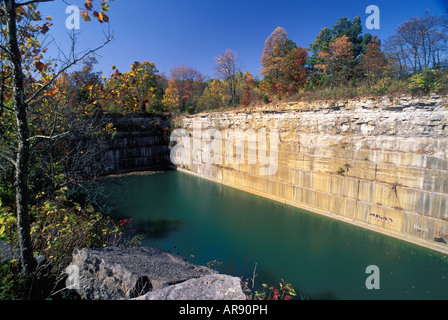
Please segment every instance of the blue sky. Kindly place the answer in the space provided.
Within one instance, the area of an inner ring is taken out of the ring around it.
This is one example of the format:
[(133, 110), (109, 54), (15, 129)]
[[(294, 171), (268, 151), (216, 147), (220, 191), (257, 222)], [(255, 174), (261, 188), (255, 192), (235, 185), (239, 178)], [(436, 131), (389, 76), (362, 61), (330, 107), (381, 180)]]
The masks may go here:
[[(364, 31), (376, 34), (384, 41), (391, 35), (399, 24), (415, 16), (423, 16), (428, 8), (433, 15), (443, 15), (448, 7), (448, 0), (344, 0), (340, 1), (320, 0), (157, 0), (116, 0), (110, 3), (109, 24), (100, 24), (96, 21), (81, 22), (78, 47), (79, 51), (94, 47), (101, 42), (104, 30), (109, 26), (114, 35), (114, 41), (100, 51), (98, 70), (107, 76), (111, 73), (111, 66), (116, 65), (122, 71), (128, 71), (132, 62), (146, 60), (154, 62), (159, 70), (168, 74), (171, 68), (183, 64), (196, 69), (208, 77), (214, 78), (214, 58), (229, 48), (237, 52), (239, 64), (243, 72), (248, 71), (255, 75), (259, 75), (260, 59), (265, 40), (277, 26), (283, 26), (291, 40), (304, 47), (308, 47), (323, 27), (331, 27), (341, 17), (352, 18), (359, 15), (363, 21)], [(39, 8), (42, 14), (52, 16), (54, 25), (51, 29), (51, 34), (57, 43), (63, 47), (69, 43), (65, 21), (69, 15), (65, 13), (67, 4), (60, 0), (50, 3), (42, 3)], [(380, 30), (371, 30), (365, 29), (365, 22), (368, 16), (365, 12), (368, 5), (377, 5), (380, 10)], [(67, 0), (65, 1), (83, 7), (84, 0)], [(99, 8), (100, 0), (93, 0), (94, 7)]]

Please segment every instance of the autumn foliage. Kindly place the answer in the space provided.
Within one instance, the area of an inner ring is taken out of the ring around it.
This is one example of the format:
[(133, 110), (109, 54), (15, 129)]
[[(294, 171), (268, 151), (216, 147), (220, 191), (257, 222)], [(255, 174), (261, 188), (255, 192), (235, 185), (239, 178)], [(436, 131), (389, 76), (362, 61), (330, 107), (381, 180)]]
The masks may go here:
[[(431, 18), (413, 19), (399, 27), (396, 34), (383, 45), (378, 36), (364, 33), (360, 17), (354, 19), (340, 18), (333, 26), (323, 28), (308, 48), (298, 46), (288, 35), (285, 29), (278, 27), (267, 37), (260, 61), (260, 76), (239, 69), (236, 51), (229, 49), (215, 58), (215, 77), (206, 77), (197, 70), (183, 64), (172, 67), (168, 75), (159, 72), (154, 62), (146, 61), (133, 63), (127, 71), (118, 70), (114, 65), (110, 75), (106, 77), (99, 75), (92, 84), (88, 79), (77, 87), (78, 96), (107, 112), (160, 112), (191, 113), (267, 102), (277, 99), (292, 99), (315, 92), (327, 92), (331, 95), (336, 92), (369, 93), (385, 93), (393, 81), (412, 68), (417, 72), (421, 66), (435, 65), (440, 68), (446, 56), (446, 48), (439, 45), (441, 37), (446, 35), (442, 29), (436, 26), (446, 20)], [(37, 71), (43, 74), (52, 72), (52, 64), (40, 58), (45, 51), (36, 42), (34, 49), (35, 54), (27, 67), (30, 73)], [(100, 22), (106, 22), (109, 8), (105, 1), (101, 1), (98, 12), (93, 7), (93, 1), (86, 1), (85, 8), (82, 14), (86, 21), (95, 18)], [(412, 48), (408, 49), (406, 58), (397, 48), (406, 44), (413, 29), (415, 33), (417, 61), (410, 54)], [(46, 32), (51, 25), (51, 18), (35, 30), (31, 29), (27, 32)], [(52, 87), (47, 94), (55, 94), (59, 88)], [(93, 65), (83, 66), (93, 72)], [(437, 88), (443, 88), (443, 82), (439, 82)], [(32, 46), (33, 37), (26, 41)], [(84, 74), (82, 69), (77, 76)], [(426, 48), (422, 43), (427, 43)]]
[(262, 69), (262, 74), (265, 78), (266, 85), (266, 89), (273, 94), (279, 96), (286, 94), (290, 95), (306, 87), (307, 81), (307, 70), (305, 65), (307, 60), (307, 56), (306, 49), (297, 46), (294, 42), (289, 39), (285, 30), (278, 26), (265, 42), (265, 47), (263, 51), (261, 59)]

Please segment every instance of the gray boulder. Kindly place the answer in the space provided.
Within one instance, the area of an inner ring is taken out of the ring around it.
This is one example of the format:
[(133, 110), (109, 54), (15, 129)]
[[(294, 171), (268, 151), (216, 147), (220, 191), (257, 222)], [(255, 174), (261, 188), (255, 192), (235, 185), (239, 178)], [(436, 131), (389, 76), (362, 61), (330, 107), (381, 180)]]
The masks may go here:
[(220, 274), (213, 274), (211, 275), (207, 275), (197, 279), (191, 279), (182, 283), (166, 287), (158, 291), (150, 292), (133, 300), (246, 300), (246, 297), (241, 288), (241, 281), (239, 278)]
[(72, 262), (68, 269), (70, 273), (69, 281), (73, 288), (77, 290), (79, 294), (89, 300), (93, 299), (110, 300), (135, 298), (148, 292), (156, 291), (171, 285), (183, 282), (192, 279), (216, 273), (215, 271), (205, 267), (191, 264), (185, 259), (176, 254), (168, 252), (155, 248), (123, 248), (112, 247), (101, 249), (91, 249), (75, 250)]
[(9, 244), (2, 241), (0, 241), (0, 262), (6, 262), (11, 260), (12, 259), (18, 259), (20, 258), (19, 253), (17, 249), (13, 247)]

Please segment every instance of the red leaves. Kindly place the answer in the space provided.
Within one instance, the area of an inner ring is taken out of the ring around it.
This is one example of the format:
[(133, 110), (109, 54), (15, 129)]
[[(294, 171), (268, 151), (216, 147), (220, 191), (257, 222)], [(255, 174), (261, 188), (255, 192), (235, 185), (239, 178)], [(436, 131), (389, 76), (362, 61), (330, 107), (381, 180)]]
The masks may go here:
[(39, 61), (38, 60), (35, 64), (36, 68), (39, 72), (42, 72), (45, 68), (46, 67), (45, 64)]
[(84, 4), (87, 10), (91, 11), (93, 7), (92, 4), (92, 0), (86, 0), (85, 4)]
[(117, 226), (121, 228), (128, 229), (132, 229), (132, 227), (129, 227), (128, 224), (129, 224), (134, 220), (131, 218), (126, 218), (128, 219), (114, 220), (113, 219), (112, 224)]
[(100, 20), (99, 13), (96, 11), (94, 11), (92, 15), (93, 15), (93, 17), (97, 18), (102, 24), (101, 18)]

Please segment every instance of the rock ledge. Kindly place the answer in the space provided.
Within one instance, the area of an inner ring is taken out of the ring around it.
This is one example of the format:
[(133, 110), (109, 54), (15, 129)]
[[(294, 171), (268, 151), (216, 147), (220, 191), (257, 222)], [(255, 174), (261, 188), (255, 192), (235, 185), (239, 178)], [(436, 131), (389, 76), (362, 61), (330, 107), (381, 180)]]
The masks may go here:
[(193, 265), (179, 255), (156, 248), (126, 248), (110, 247), (102, 249), (90, 249), (76, 250), (73, 255), (72, 263), (67, 270), (70, 275), (70, 282), (80, 295), (89, 300), (95, 299), (106, 300), (132, 299), (143, 300), (240, 300), (245, 299), (241, 286), (240, 278), (217, 274), (213, 269), (202, 266)]

